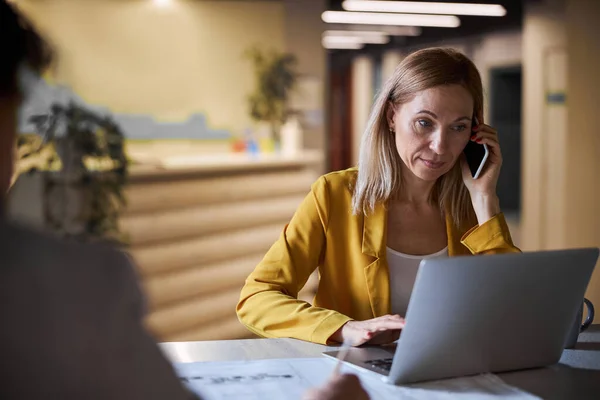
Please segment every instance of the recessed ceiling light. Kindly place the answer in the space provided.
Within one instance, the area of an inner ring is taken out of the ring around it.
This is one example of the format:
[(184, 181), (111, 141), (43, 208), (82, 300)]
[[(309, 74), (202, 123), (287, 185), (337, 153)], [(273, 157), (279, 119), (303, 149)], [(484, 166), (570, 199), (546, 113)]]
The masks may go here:
[(419, 27), (411, 26), (405, 26), (373, 25), (373, 26), (361, 24), (328, 24), (328, 31), (343, 32), (372, 32), (369, 34), (374, 34), (394, 36), (419, 36), (423, 30)]
[(327, 23), (350, 24), (387, 25), (416, 26), (443, 27), (454, 28), (460, 26), (460, 21), (458, 17), (451, 15), (436, 15), (414, 14), (369, 13), (365, 12), (325, 11), (322, 15), (322, 20)]
[(345, 30), (328, 30), (323, 32), (323, 36), (350, 36), (355, 37), (359, 36), (366, 37), (380, 37), (389, 35), (383, 31), (377, 31)]
[(387, 35), (381, 36), (375, 36), (363, 35), (365, 36), (353, 35), (350, 36), (346, 35), (324, 35), (321, 42), (334, 43), (351, 43), (374, 44), (384, 44), (388, 43), (390, 39)]
[(348, 11), (380, 12), (397, 13), (443, 14), (458, 15), (493, 16), (501, 17), (506, 15), (506, 10), (502, 5), (496, 4), (455, 3), (434, 2), (398, 1), (358, 0), (345, 0), (342, 4), (343, 8)]
[(172, 0), (153, 0), (154, 4), (160, 7), (165, 7), (169, 6), (172, 2)]
[(361, 49), (365, 46), (364, 45), (363, 43), (338, 43), (332, 42), (322, 41), (322, 44), (324, 48), (329, 49), (340, 49), (357, 50)]

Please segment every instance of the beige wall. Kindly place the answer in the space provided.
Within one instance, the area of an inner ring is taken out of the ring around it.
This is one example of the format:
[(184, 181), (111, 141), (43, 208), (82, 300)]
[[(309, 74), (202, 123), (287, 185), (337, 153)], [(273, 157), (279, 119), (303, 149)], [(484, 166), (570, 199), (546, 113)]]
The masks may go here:
[[(324, 149), (326, 145), (324, 105), (325, 101), (325, 91), (327, 67), (326, 62), (326, 52), (321, 43), (321, 37), (325, 27), (320, 15), (328, 8), (325, 0), (284, 0), (285, 17), (284, 32), (286, 49), (298, 58), (298, 71), (301, 75), (298, 87), (297, 95), (303, 100), (315, 115), (316, 121), (304, 124), (304, 147), (311, 149)], [(314, 91), (319, 91), (317, 99), (306, 101), (309, 94)]]
[[(568, 129), (568, 137), (564, 140), (566, 151), (566, 183), (565, 216), (565, 244), (570, 247), (589, 246), (600, 247), (600, 136), (598, 118), (600, 114), (600, 55), (597, 50), (600, 49), (600, 31), (598, 23), (600, 12), (600, 2), (585, 0), (568, 0), (566, 10), (568, 49), (568, 93), (567, 102), (569, 110)], [(587, 295), (597, 307), (600, 306), (600, 263), (599, 263), (588, 289)]]
[(400, 63), (404, 57), (404, 53), (398, 50), (389, 50), (383, 53), (381, 63), (381, 75), (382, 83), (391, 77), (396, 68)]
[(192, 1), (174, 0), (169, 7), (157, 8), (151, 0), (125, 0), (117, 1), (95, 0), (21, 0), (20, 4), (56, 44), (59, 55), (57, 77), (69, 85), (88, 102), (107, 106), (116, 112), (151, 114), (162, 119), (182, 119), (195, 112), (206, 113), (212, 128), (221, 128), (239, 131), (251, 124), (247, 111), (246, 96), (253, 88), (253, 73), (250, 64), (241, 57), (247, 47), (257, 43), (281, 50), (285, 48), (284, 22), (285, 12), (283, 3), (271, 1)]
[[(600, 140), (596, 121), (600, 99), (600, 56), (591, 50), (600, 46), (596, 17), (600, 11), (600, 3), (586, 0), (546, 0), (526, 7), (523, 36), (524, 72), (523, 187), (522, 233), (524, 250), (571, 248), (589, 246), (600, 247), (600, 215), (598, 211), (600, 191)], [(596, 305), (600, 304), (600, 272), (598, 265), (586, 294)], [(546, 92), (565, 91), (566, 103), (562, 105), (546, 103)]]
[[(563, 18), (564, 9), (561, 2), (530, 4), (526, 11), (523, 30), (523, 88), (522, 177), (522, 247), (527, 250), (558, 248), (563, 244), (563, 229), (548, 229), (554, 224), (563, 226), (564, 217), (564, 199), (565, 194), (564, 177), (559, 171), (564, 168), (564, 159), (561, 159), (561, 151), (555, 151), (556, 147), (563, 145), (566, 132), (566, 105), (548, 105), (545, 101), (546, 92), (552, 89), (556, 90), (565, 89), (567, 73), (564, 56), (567, 44)], [(555, 64), (560, 61), (560, 66)]]

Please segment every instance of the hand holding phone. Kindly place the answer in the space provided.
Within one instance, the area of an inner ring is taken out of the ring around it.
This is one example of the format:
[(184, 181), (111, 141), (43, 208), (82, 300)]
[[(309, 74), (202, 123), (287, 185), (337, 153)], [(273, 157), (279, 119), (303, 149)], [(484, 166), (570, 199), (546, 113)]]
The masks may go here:
[[(473, 179), (477, 179), (480, 175), (484, 167), (489, 155), (489, 150), (487, 144), (480, 144), (473, 141), (469, 140), (464, 150), (465, 155), (467, 163), (471, 172)], [(479, 123), (477, 118), (473, 116), (472, 128), (477, 127)], [(472, 134), (477, 133), (472, 130)]]

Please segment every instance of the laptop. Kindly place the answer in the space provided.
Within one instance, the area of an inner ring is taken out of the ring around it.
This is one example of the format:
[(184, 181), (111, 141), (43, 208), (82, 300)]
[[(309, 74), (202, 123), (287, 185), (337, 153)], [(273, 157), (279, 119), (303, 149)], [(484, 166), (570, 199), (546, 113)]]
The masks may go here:
[[(398, 385), (485, 373), (495, 373), (547, 366), (559, 362), (570, 329), (573, 325), (599, 255), (598, 248), (582, 249), (428, 259), (421, 262), (407, 311), (406, 324), (395, 346), (363, 347), (351, 348), (345, 358), (346, 364), (383, 375), (389, 383)], [(337, 351), (323, 353), (326, 357), (337, 357)]]

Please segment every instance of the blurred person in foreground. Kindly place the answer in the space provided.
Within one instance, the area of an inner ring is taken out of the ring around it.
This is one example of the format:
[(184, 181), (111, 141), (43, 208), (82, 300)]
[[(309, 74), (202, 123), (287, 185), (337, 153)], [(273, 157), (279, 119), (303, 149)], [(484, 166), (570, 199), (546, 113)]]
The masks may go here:
[[(3, 360), (0, 378), (0, 399), (108, 399), (112, 400), (157, 399), (181, 400), (196, 398), (184, 389), (172, 368), (143, 326), (144, 308), (143, 300), (132, 265), (124, 254), (103, 245), (87, 245), (56, 239), (10, 223), (5, 220), (3, 202), (12, 177), (14, 149), (17, 127), (17, 113), (24, 94), (18, 79), (23, 68), (28, 68), (38, 74), (49, 64), (51, 56), (50, 50), (24, 19), (18, 16), (4, 0), (0, 0), (0, 338), (0, 350)], [(332, 378), (325, 386), (307, 393), (308, 399), (318, 400), (351, 399), (367, 399), (366, 395), (357, 379), (347, 374)]]
[[(238, 317), (252, 332), (265, 337), (290, 337), (318, 343), (349, 342), (354, 345), (391, 343), (399, 338), (420, 261), (424, 258), (520, 252), (513, 244), (508, 227), (500, 208), (496, 190), (502, 159), (497, 131), (483, 122), (483, 95), (480, 74), (471, 60), (453, 49), (430, 48), (412, 53), (401, 62), (376, 98), (362, 141), (358, 167), (330, 173), (317, 180), (280, 237), (246, 281), (237, 307)], [(489, 157), (481, 175), (474, 180), (462, 152), (470, 141), (489, 146)], [(319, 271), (319, 284), (313, 305), (298, 299), (297, 295), (317, 267)]]

